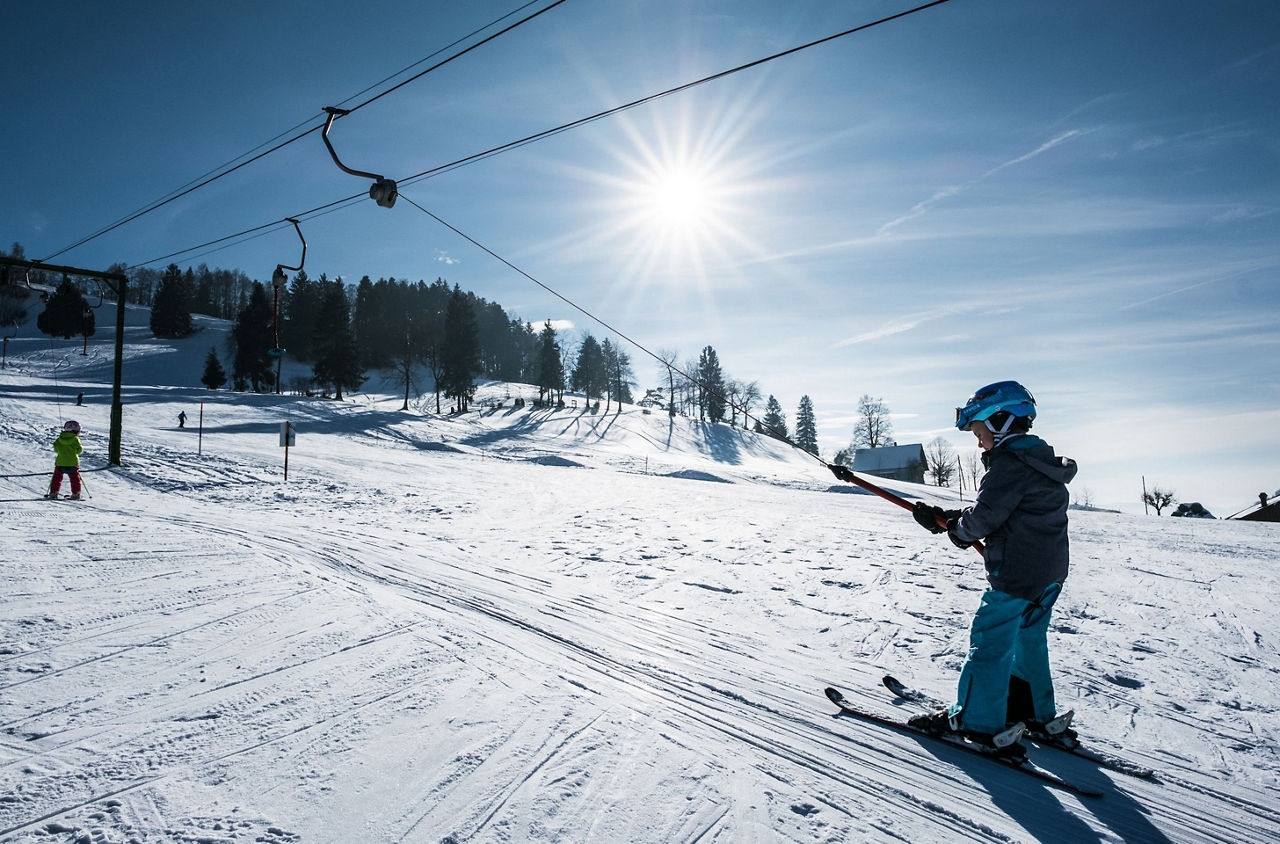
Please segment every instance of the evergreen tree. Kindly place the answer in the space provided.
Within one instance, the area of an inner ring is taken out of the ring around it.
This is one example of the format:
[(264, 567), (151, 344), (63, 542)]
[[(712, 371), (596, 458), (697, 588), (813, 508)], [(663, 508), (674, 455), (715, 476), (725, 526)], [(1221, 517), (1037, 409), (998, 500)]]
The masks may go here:
[(64, 274), (61, 282), (47, 302), (44, 311), (37, 316), (37, 327), (43, 333), (68, 339), (84, 332), (86, 320), (85, 313), (89, 314), (88, 320), (92, 320), (92, 312), (83, 296), (71, 281), (70, 277)]
[(321, 304), (322, 292), (319, 282), (310, 280), (305, 270), (299, 270), (286, 291), (280, 291), (277, 302), (273, 302), (274, 293), (267, 297), (268, 309), (276, 320), (280, 347), (287, 349), (292, 359), (308, 362), (314, 361), (313, 340), (315, 336), (314, 326)]
[(221, 316), (215, 301), (215, 274), (205, 264), (201, 264), (195, 274), (195, 280), (192, 301), (192, 312), (212, 316)]
[(818, 455), (818, 449), (816, 429), (816, 420), (812, 401), (808, 395), (803, 395), (800, 401), (796, 418), (796, 444), (803, 449), (813, 455)]
[(227, 383), (227, 378), (214, 347), (211, 347), (205, 361), (205, 366), (201, 381), (208, 389), (215, 390), (219, 389)]
[(335, 398), (340, 401), (343, 397), (343, 389), (354, 390), (359, 388), (365, 379), (354, 334), (350, 322), (350, 308), (345, 288), (340, 280), (328, 281), (322, 277), (320, 306), (314, 322), (311, 345), (314, 354), (313, 373), (316, 383), (332, 386)]
[(618, 351), (610, 339), (606, 338), (601, 344), (601, 352), (604, 378), (603, 385), (606, 402), (605, 412), (607, 413), (614, 395), (613, 384), (613, 374), (617, 366), (617, 359)]
[(781, 440), (787, 440), (789, 437), (786, 419), (780, 404), (774, 396), (770, 395), (767, 401), (765, 414), (757, 428), (767, 434)]
[(477, 325), (473, 307), (456, 283), (447, 304), (444, 330), (443, 347), (441, 351), (441, 386), (446, 397), (455, 401), (458, 412), (465, 412), (475, 392), (474, 378), (481, 372)]
[[(197, 277), (194, 270), (189, 266), (182, 277), (181, 290), (183, 300), (186, 302), (188, 314), (200, 312), (197, 307), (198, 285)], [(203, 264), (201, 269), (207, 271), (207, 269)]]
[(352, 326), (362, 361), (371, 368), (379, 369), (391, 366), (395, 357), (398, 370), (398, 356), (394, 351), (401, 345), (398, 333), (392, 330), (394, 324), (406, 319), (411, 319), (411, 311), (406, 308), (397, 318), (391, 317), (389, 299), (406, 299), (405, 291), (383, 280), (375, 287), (369, 276), (365, 275), (360, 280), (356, 289)]
[(593, 399), (597, 399), (604, 388), (606, 377), (604, 357), (599, 342), (588, 332), (580, 345), (576, 363), (571, 376), (571, 389), (582, 392), (590, 405)]
[(628, 403), (634, 403), (634, 398), (631, 389), (636, 383), (630, 355), (618, 345), (615, 349), (612, 376), (612, 387), (616, 398), (619, 404)]
[(233, 332), (235, 347), (233, 367), (233, 379), (238, 390), (250, 386), (254, 392), (262, 392), (264, 385), (273, 383), (272, 374), (272, 359), (268, 351), (273, 347), (272, 326), (272, 307), (262, 283), (254, 282), (245, 306), (238, 314)]
[(150, 328), (155, 338), (174, 339), (190, 336), (194, 331), (191, 315), (191, 303), (188, 291), (189, 283), (178, 266), (170, 263), (161, 279), (153, 301), (150, 320)]
[(560, 354), (560, 346), (556, 339), (556, 333), (548, 319), (539, 335), (539, 374), (537, 382), (540, 402), (546, 395), (548, 402), (553, 401), (557, 391), (562, 397), (565, 379)]
[(723, 373), (716, 351), (709, 345), (702, 350), (698, 363), (697, 372), (700, 395), (700, 406), (709, 421), (716, 423), (724, 421), (727, 404), (725, 399), (726, 387)]

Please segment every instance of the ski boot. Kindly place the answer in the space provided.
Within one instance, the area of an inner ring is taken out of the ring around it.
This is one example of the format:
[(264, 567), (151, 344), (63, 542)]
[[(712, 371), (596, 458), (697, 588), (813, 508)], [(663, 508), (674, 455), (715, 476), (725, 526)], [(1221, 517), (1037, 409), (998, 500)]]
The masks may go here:
[(941, 735), (945, 733), (959, 733), (959, 727), (958, 718), (951, 715), (948, 709), (940, 709), (935, 712), (913, 716), (906, 722), (913, 727), (937, 735)]
[(1016, 762), (1026, 760), (1026, 750), (1020, 742), (1026, 728), (1021, 722), (994, 734), (963, 729), (959, 725), (959, 719), (947, 709), (942, 709), (935, 712), (915, 716), (908, 720), (909, 725), (938, 736), (954, 735), (978, 746), (981, 751), (992, 756)]
[(1046, 722), (1029, 720), (1025, 723), (1027, 737), (1038, 743), (1055, 745), (1070, 750), (1079, 746), (1078, 733), (1069, 727), (1074, 715), (1073, 709)]
[(81, 496), (79, 493), (75, 493), (69, 496), (69, 500), (76, 501), (81, 500)]

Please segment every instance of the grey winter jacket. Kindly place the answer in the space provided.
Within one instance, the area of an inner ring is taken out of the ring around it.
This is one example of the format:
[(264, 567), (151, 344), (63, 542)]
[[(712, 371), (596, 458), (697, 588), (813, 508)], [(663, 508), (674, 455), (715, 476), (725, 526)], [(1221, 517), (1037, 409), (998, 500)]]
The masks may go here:
[(951, 533), (962, 542), (984, 541), (987, 578), (993, 588), (1019, 598), (1034, 601), (1050, 583), (1064, 581), (1070, 568), (1066, 510), (1070, 499), (1065, 485), (1076, 476), (1076, 461), (1055, 455), (1053, 448), (1038, 437), (1029, 434), (1010, 437), (982, 456), (989, 469), (981, 481), (975, 504), (961, 513)]

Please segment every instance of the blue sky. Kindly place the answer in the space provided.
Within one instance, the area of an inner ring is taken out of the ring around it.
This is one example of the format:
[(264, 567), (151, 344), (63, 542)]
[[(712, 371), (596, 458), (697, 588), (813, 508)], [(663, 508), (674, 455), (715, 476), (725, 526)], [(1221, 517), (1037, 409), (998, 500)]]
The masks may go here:
[[(732, 377), (757, 381), (793, 415), (801, 394), (813, 397), (825, 456), (848, 441), (859, 395), (882, 396), (894, 414), (898, 442), (927, 441), (940, 433), (967, 450), (971, 438), (949, 428), (954, 406), (984, 382), (1022, 380), (1041, 402), (1037, 432), (1082, 464), (1076, 487), (1101, 505), (1137, 509), (1142, 477), (1225, 515), (1280, 487), (1280, 60), (1280, 5), (1270, 2), (1205, 3), (953, 1), (402, 188), (403, 194), (652, 349), (676, 349), (687, 359), (712, 344)], [(297, 2), (27, 4), (8, 13), (13, 33), (3, 54), (0, 242), (22, 242), (29, 257), (44, 258), (223, 163), (347, 98), (521, 4), (368, 1), (355, 14)], [(335, 123), (331, 138), (346, 164), (397, 179), (911, 7), (890, 2), (569, 2)], [(311, 275), (449, 279), (532, 321), (565, 320), (601, 336), (603, 330), (403, 201), (389, 211), (366, 201), (303, 221)], [(368, 183), (338, 171), (315, 134), (53, 261), (89, 267), (139, 263), (361, 192)], [(212, 252), (177, 257), (177, 263), (237, 267), (261, 279), (299, 253), (289, 227)], [(658, 383), (657, 368), (633, 352), (642, 386)]]

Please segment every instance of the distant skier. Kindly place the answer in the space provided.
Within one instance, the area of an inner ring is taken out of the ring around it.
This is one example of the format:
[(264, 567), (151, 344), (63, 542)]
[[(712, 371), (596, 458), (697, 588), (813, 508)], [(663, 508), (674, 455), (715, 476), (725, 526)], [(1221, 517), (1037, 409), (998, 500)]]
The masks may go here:
[(180, 411), (178, 418), (179, 424), (179, 428), (184, 428), (185, 426), (186, 416), (185, 411)]
[[(959, 678), (957, 702), (948, 709), (911, 719), (913, 724), (937, 732), (956, 731), (974, 741), (990, 744), (994, 735), (1021, 721), (1032, 738), (1069, 742), (1076, 740), (1066, 721), (1057, 718), (1047, 645), (1047, 632), (1052, 609), (1068, 573), (1069, 561), (1067, 507), (1070, 499), (1066, 487), (1078, 471), (1074, 460), (1056, 456), (1051, 446), (1028, 432), (1036, 415), (1034, 398), (1020, 383), (1006, 380), (980, 388), (956, 413), (956, 427), (976, 435), (986, 470), (973, 507), (948, 511), (918, 501), (912, 513), (922, 526), (934, 533), (946, 532), (953, 543), (962, 549), (985, 539), (985, 563), (989, 585), (972, 622), (969, 650)], [(998, 752), (1016, 756), (1026, 752), (1016, 743)]]
[(83, 449), (78, 435), (82, 429), (78, 421), (67, 421), (53, 445), (55, 453), (55, 467), (50, 488), (45, 497), (49, 499), (56, 499), (60, 490), (63, 474), (69, 475), (72, 500), (80, 500), (81, 483), (78, 470), (79, 456)]

